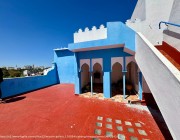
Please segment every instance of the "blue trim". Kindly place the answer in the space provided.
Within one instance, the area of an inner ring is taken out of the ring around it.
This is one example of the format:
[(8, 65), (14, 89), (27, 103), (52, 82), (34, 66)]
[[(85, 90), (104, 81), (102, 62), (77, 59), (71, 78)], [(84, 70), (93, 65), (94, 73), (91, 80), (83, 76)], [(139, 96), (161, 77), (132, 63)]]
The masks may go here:
[(126, 56), (123, 56), (123, 71), (126, 72), (127, 72), (126, 67)]
[(126, 83), (125, 85), (126, 81), (126, 73), (123, 73), (123, 99), (127, 98), (126, 97)]
[(75, 67), (74, 71), (75, 69), (74, 75), (75, 73), (75, 84), (76, 82), (75, 87), (75, 94), (80, 94), (81, 92), (81, 73), (79, 71), (79, 64), (78, 53), (75, 53), (75, 57), (74, 62), (75, 66), (74, 69)]
[(103, 81), (103, 87), (104, 97), (106, 98), (110, 98), (111, 96), (111, 72), (104, 72)]
[(142, 72), (139, 72), (139, 99), (142, 100)]
[(164, 23), (167, 27), (168, 24), (173, 26), (180, 27), (180, 24), (178, 24), (167, 22), (162, 21), (160, 22), (159, 23), (159, 29), (161, 29), (161, 24)]
[(93, 72), (92, 59), (90, 57), (90, 72)]
[(91, 95), (93, 95), (93, 74), (92, 76), (93, 72), (91, 72)]
[(90, 68), (91, 78), (90, 76), (91, 80), (91, 95), (93, 95), (93, 74), (92, 76), (93, 72), (92, 59), (90, 59)]

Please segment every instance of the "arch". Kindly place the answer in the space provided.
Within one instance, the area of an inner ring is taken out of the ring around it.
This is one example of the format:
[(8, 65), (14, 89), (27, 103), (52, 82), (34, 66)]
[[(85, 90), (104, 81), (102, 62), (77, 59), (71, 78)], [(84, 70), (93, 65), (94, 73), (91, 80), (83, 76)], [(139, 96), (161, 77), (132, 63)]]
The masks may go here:
[(132, 62), (136, 63), (134, 56), (129, 56), (131, 57), (126, 57), (126, 70), (128, 65), (128, 64)]
[(123, 80), (123, 75), (122, 71), (123, 67), (122, 66), (119, 62), (115, 62), (112, 67), (111, 78), (112, 93), (112, 96), (114, 96), (118, 94), (122, 94), (123, 85), (123, 81), (122, 78)]
[(93, 66), (93, 71), (95, 67), (101, 68), (100, 69), (102, 72), (102, 67), (100, 63), (95, 63)]
[(88, 88), (90, 85), (90, 78), (89, 65), (85, 63), (84, 63), (81, 68), (81, 89), (82, 93), (90, 91), (90, 88)]
[(92, 72), (93, 76), (93, 91), (96, 93), (103, 93), (103, 74), (102, 67), (99, 63), (95, 63), (93, 66), (93, 74)]
[(118, 62), (117, 62), (113, 64), (112, 69), (111, 79), (111, 83), (116, 83), (120, 80), (121, 80), (123, 75), (122, 74), (122, 65)]
[(82, 67), (85, 63), (86, 64), (89, 66), (90, 69), (90, 59), (80, 59), (80, 71)]
[(103, 72), (103, 59), (102, 58), (98, 58), (96, 59), (92, 59), (92, 70), (93, 72), (94, 65), (97, 63), (99, 63), (101, 66)]
[(121, 65), (123, 69), (123, 57), (112, 57), (111, 60), (111, 71), (113, 69), (113, 65), (117, 62), (121, 64)]
[(83, 65), (82, 63), (81, 69), (80, 69), (82, 73), (84, 66), (85, 68), (88, 67), (88, 72), (90, 70), (90, 66), (86, 63), (84, 63)]
[(132, 61), (128, 63), (127, 67), (127, 71), (126, 76), (127, 82), (128, 84), (132, 84), (134, 91), (135, 89), (138, 93), (138, 88), (139, 90), (138, 85), (138, 78), (139, 80), (138, 75), (138, 67), (136, 63)]

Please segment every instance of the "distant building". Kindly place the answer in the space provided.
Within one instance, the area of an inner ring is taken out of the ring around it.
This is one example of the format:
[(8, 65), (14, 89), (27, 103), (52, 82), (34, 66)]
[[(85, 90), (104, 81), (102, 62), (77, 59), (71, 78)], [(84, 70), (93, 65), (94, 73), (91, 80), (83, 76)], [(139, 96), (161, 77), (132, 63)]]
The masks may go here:
[(7, 70), (12, 70), (16, 68), (13, 67), (7, 67)]
[(23, 73), (24, 76), (30, 76), (31, 74), (32, 73), (28, 70), (24, 70)]
[(25, 67), (24, 65), (24, 69), (32, 69), (34, 67), (30, 65), (26, 65)]

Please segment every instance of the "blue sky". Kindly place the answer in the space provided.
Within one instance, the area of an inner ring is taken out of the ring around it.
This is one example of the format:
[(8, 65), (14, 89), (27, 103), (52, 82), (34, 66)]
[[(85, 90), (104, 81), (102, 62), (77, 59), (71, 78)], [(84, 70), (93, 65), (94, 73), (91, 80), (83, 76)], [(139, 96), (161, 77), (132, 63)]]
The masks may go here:
[(73, 33), (80, 28), (84, 29), (86, 27), (98, 26), (107, 22), (112, 21), (120, 21), (124, 22), (131, 17), (133, 11), (136, 4), (137, 0), (0, 0), (0, 66), (21, 66), (25, 65), (46, 66), (51, 66), (53, 59), (53, 49), (63, 47), (67, 47), (68, 43), (73, 43)]

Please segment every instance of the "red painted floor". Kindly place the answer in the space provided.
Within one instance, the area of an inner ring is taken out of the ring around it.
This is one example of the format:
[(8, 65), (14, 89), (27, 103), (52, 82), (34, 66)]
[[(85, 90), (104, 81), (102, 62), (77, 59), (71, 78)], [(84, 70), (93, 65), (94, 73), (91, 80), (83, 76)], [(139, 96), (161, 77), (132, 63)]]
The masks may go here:
[[(116, 103), (111, 101), (85, 98), (74, 95), (74, 86), (70, 84), (61, 84), (35, 91), (7, 100), (7, 103), (3, 104), (0, 104), (0, 139), (6, 139), (6, 140), (11, 138), (16, 139), (21, 136), (23, 136), (18, 139), (43, 139), (78, 139), (78, 137), (81, 139), (91, 139), (99, 137), (99, 139), (111, 139), (105, 137), (107, 131), (112, 133), (114, 137), (113, 139), (117, 139), (117, 135), (121, 134), (125, 136), (126, 140), (130, 140), (131, 136), (138, 138), (138, 140), (146, 139), (157, 140), (161, 140), (165, 139), (155, 121), (151, 115), (145, 111), (143, 111), (127, 107), (125, 104), (120, 103)], [(137, 129), (145, 131), (147, 135), (140, 135)], [(100, 130), (102, 134), (98, 135), (94, 133), (96, 129)], [(135, 130), (132, 133), (127, 131), (128, 128), (132, 128)], [(121, 126), (123, 130), (121, 131), (117, 130), (116, 126)], [(102, 123), (102, 127), (96, 126), (96, 122)], [(112, 125), (112, 129), (106, 128), (106, 124)], [(111, 118), (113, 122), (107, 122), (106, 118)], [(142, 127), (136, 127), (134, 123), (139, 123)], [(97, 116), (103, 117), (103, 120), (97, 120)], [(115, 123), (115, 120), (121, 120), (121, 124)], [(125, 121), (131, 122), (131, 125), (125, 125)]]
[(179, 71), (180, 69), (180, 52), (176, 49), (167, 43), (163, 41), (162, 45), (156, 46), (155, 47), (169, 60)]

